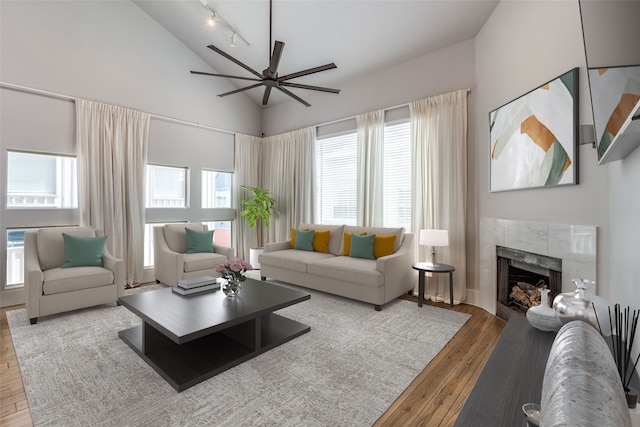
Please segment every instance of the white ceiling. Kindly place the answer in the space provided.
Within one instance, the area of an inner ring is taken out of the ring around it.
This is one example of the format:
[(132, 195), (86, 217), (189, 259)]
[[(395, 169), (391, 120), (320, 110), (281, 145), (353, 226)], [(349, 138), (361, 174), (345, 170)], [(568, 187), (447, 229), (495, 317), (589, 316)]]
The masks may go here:
[[(341, 83), (356, 79), (370, 71), (384, 68), (474, 37), (493, 11), (499, 0), (273, 0), (273, 39), (285, 43), (278, 74), (283, 75), (334, 62), (338, 68), (291, 80), (291, 82), (340, 89)], [(199, 0), (132, 0), (139, 7), (211, 66), (213, 70), (202, 69), (198, 71), (253, 77), (249, 72), (206, 47), (211, 43), (260, 73), (267, 67), (273, 45), (269, 39), (269, 0), (209, 0), (209, 5), (234, 27), (250, 43), (249, 47), (237, 38), (234, 48), (230, 47), (231, 31), (222, 24), (211, 29), (205, 22), (211, 14)], [(264, 88), (260, 87), (243, 92), (257, 104), (261, 105)], [(272, 91), (269, 106), (292, 99), (278, 91)], [(240, 80), (228, 80), (240, 89), (254, 83)], [(291, 90), (304, 99), (310, 92), (301, 88)], [(193, 79), (219, 79), (220, 77), (193, 75)], [(341, 95), (324, 93), (318, 96), (337, 97)]]

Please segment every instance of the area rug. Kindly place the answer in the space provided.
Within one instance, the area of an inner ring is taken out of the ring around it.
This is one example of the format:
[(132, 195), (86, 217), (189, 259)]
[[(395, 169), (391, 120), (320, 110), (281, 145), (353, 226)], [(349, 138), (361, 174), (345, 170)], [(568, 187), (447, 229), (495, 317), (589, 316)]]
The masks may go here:
[(118, 338), (118, 331), (140, 324), (140, 319), (124, 307), (104, 306), (41, 318), (36, 325), (30, 325), (24, 309), (9, 311), (7, 316), (33, 420), (36, 426), (184, 426), (188, 425), (257, 426), (369, 426), (377, 420), (468, 319), (468, 315), (400, 300), (387, 303), (379, 313), (370, 305), (310, 290), (311, 299), (279, 311), (282, 315), (310, 325), (310, 332), (180, 393), (175, 390)]

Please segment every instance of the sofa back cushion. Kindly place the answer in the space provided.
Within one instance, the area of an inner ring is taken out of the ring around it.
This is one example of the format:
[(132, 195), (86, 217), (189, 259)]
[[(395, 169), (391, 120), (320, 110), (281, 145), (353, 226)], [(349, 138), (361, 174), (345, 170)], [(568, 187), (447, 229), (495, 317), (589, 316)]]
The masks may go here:
[(96, 233), (93, 227), (56, 227), (54, 228), (45, 228), (39, 229), (36, 233), (36, 240), (38, 257), (41, 269), (44, 270), (61, 267), (65, 260), (65, 247), (62, 233), (79, 237), (95, 237)]
[[(396, 235), (395, 243), (393, 249), (393, 254), (399, 249), (402, 244), (404, 236), (405, 230), (403, 227), (396, 228), (384, 227), (371, 227), (355, 226), (345, 225), (343, 232), (345, 233), (349, 232), (349, 233), (362, 235), (364, 233), (368, 234), (385, 235)], [(344, 249), (344, 239), (342, 238), (340, 239), (341, 245), (339, 250), (339, 254), (343, 255)]]
[(200, 223), (174, 223), (164, 225), (164, 234), (166, 243), (170, 250), (180, 253), (187, 253), (187, 242), (185, 228), (188, 228), (199, 231), (206, 231), (207, 227)]
[(319, 231), (330, 230), (330, 235), (328, 249), (329, 253), (335, 255), (341, 255), (342, 237), (344, 225), (335, 225), (313, 224), (303, 223), (301, 222), (298, 227), (298, 229), (311, 229)]

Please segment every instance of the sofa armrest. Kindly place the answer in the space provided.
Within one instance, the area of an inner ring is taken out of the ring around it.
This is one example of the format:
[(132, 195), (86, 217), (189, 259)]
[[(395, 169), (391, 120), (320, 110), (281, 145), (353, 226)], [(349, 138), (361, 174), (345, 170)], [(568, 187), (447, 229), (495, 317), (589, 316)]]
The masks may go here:
[(264, 247), (264, 253), (274, 252), (279, 251), (286, 250), (291, 248), (291, 241), (289, 240), (290, 241), (279, 242), (266, 244)]
[(403, 242), (399, 249), (393, 254), (376, 259), (376, 270), (380, 272), (384, 275), (385, 291), (387, 301), (398, 296), (407, 291), (415, 287), (415, 270), (412, 269), (412, 265), (415, 261), (414, 233), (405, 233)]
[(172, 251), (167, 244), (164, 235), (164, 231), (162, 226), (156, 226), (154, 229), (154, 273), (156, 280), (171, 286), (175, 285), (177, 281), (182, 279), (182, 274), (184, 271), (184, 261), (183, 254)]
[(26, 295), (25, 299), (27, 312), (29, 319), (31, 319), (39, 317), (39, 300), (43, 293), (43, 283), (44, 277), (39, 262), (37, 250), (36, 232), (26, 232), (24, 235), (24, 284)]
[(105, 246), (102, 257), (103, 261), (103, 267), (113, 272), (114, 276), (114, 284), (116, 285), (117, 293), (117, 298), (124, 296), (125, 284), (126, 284), (125, 269), (125, 265), (124, 260), (116, 258), (112, 255)]
[(229, 260), (235, 257), (235, 248), (232, 247), (220, 246), (214, 244), (213, 246), (214, 248), (214, 252), (223, 255)]

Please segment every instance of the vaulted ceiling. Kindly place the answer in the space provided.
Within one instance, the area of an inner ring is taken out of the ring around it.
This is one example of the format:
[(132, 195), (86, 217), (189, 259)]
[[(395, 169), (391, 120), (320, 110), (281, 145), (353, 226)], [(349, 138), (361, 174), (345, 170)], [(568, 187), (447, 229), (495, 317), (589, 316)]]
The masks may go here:
[[(337, 88), (344, 82), (356, 79), (366, 74), (472, 38), (477, 34), (497, 5), (498, 0), (273, 0), (272, 31), (273, 42), (269, 40), (269, 0), (209, 0), (209, 5), (234, 27), (250, 43), (249, 47), (237, 37), (234, 48), (230, 46), (232, 32), (222, 23), (210, 28), (206, 22), (211, 13), (200, 0), (132, 0), (145, 12), (211, 66), (212, 70), (204, 69), (199, 71), (253, 77), (250, 73), (207, 47), (211, 43), (260, 73), (267, 67), (275, 39), (285, 43), (279, 70), (279, 76), (334, 62), (338, 68), (291, 80), (296, 83)], [(256, 104), (261, 105), (264, 88), (256, 88), (232, 96), (249, 96)], [(269, 106), (292, 99), (275, 90), (269, 99)], [(249, 86), (252, 82), (234, 79), (229, 81), (238, 88)], [(308, 93), (307, 89), (289, 89), (304, 99)], [(194, 79), (216, 79), (220, 77), (193, 75)], [(341, 96), (327, 93), (320, 96)]]

